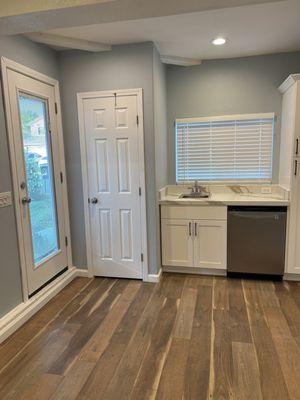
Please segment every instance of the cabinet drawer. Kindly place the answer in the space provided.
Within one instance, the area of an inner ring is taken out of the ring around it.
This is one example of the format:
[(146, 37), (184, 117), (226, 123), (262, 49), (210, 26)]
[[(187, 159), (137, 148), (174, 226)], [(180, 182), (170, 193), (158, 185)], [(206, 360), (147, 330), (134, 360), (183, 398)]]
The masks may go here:
[(201, 219), (212, 220), (227, 220), (227, 206), (221, 206), (200, 205), (192, 206), (177, 206), (161, 205), (161, 219), (168, 219), (172, 218), (176, 219), (197, 220)]

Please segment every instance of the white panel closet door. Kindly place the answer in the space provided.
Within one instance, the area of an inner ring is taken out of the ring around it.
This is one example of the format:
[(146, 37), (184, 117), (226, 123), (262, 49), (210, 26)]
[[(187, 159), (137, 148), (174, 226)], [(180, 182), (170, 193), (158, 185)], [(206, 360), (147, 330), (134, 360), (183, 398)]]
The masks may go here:
[(93, 268), (95, 275), (113, 277), (136, 278), (142, 278), (141, 245), (141, 216), (139, 190), (139, 162), (137, 117), (137, 95), (119, 95), (118, 96), (93, 98), (84, 100), (84, 116), (88, 173), (88, 184), (90, 203), (90, 218)]

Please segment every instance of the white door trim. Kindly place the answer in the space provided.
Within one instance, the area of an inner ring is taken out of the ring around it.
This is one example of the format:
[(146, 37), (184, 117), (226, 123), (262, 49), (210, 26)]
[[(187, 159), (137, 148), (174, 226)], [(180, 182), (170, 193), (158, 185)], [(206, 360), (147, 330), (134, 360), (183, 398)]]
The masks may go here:
[(87, 265), (90, 276), (94, 275), (92, 263), (92, 249), (91, 240), (88, 195), (88, 181), (87, 158), (84, 123), (84, 115), (83, 104), (85, 99), (88, 99), (118, 95), (136, 95), (137, 99), (138, 115), (139, 119), (138, 130), (139, 166), (139, 177), (142, 194), (140, 198), (141, 212), (142, 251), (145, 260), (142, 262), (143, 274), (143, 280), (148, 282), (148, 265), (147, 242), (147, 231), (146, 208), (145, 175), (144, 139), (143, 116), (143, 90), (139, 88), (137, 89), (129, 89), (119, 90), (101, 91), (77, 93), (78, 116), (80, 140), (82, 177), (83, 183), (84, 206), (85, 228), (87, 259)]
[(13, 186), (14, 200), (18, 238), (21, 269), (21, 271), (23, 302), (28, 301), (28, 295), (27, 274), (25, 260), (25, 253), (21, 222), (21, 207), (18, 200), (19, 196), (19, 192), (17, 176), (16, 160), (17, 156), (14, 144), (14, 139), (12, 123), (12, 117), (9, 96), (9, 92), (7, 71), (12, 70), (20, 73), (34, 79), (50, 85), (54, 87), (55, 97), (55, 101), (57, 104), (57, 112), (56, 116), (57, 120), (57, 129), (62, 172), (64, 177), (62, 185), (65, 225), (65, 230), (68, 240), (67, 255), (68, 267), (72, 268), (72, 256), (70, 234), (69, 212), (68, 205), (67, 188), (65, 164), (61, 111), (59, 87), (59, 82), (54, 79), (32, 69), (15, 62), (4, 57), (1, 57), (1, 66), (3, 86), (4, 96), (4, 101), (8, 139)]

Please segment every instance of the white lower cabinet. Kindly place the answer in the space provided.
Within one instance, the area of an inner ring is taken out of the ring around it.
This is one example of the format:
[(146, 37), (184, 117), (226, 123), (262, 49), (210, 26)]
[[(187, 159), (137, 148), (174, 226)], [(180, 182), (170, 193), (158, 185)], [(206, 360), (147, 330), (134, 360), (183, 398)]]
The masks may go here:
[[(227, 211), (226, 207), (219, 207), (223, 210), (216, 210), (212, 213), (211, 207), (201, 207), (201, 212), (197, 212), (197, 207), (193, 206), (189, 207), (165, 206), (161, 213), (162, 217), (161, 223), (162, 231), (162, 262), (164, 266), (177, 267), (195, 267), (205, 269), (226, 269), (227, 251)], [(186, 217), (194, 216), (200, 215), (202, 219), (186, 219)], [(180, 218), (167, 218), (171, 215), (177, 216)], [(213, 219), (213, 214), (217, 217), (223, 219)], [(203, 218), (208, 215), (209, 219)]]
[(190, 221), (183, 220), (177, 219), (162, 219), (162, 236), (163, 252), (162, 250), (163, 265), (189, 267), (193, 267), (193, 247), (192, 224)]
[(194, 222), (194, 267), (205, 268), (226, 269), (226, 250), (227, 222), (218, 220), (198, 220)]

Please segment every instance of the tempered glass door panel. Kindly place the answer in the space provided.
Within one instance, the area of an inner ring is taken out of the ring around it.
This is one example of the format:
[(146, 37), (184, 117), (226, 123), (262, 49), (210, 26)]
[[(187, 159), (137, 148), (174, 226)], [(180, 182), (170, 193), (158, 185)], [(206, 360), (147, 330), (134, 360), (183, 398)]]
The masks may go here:
[(65, 216), (61, 177), (61, 152), (55, 110), (55, 87), (8, 69), (9, 98), (12, 118), (12, 124), (14, 136), (14, 145), (16, 156), (16, 165), (21, 213), (20, 217), (22, 231), (21, 244), (24, 249), (24, 253), (27, 275), (27, 281), (29, 294), (33, 293), (54, 277), (67, 266), (67, 255), (65, 239)]
[(57, 222), (57, 214), (55, 192), (55, 187), (53, 177), (53, 166), (51, 145), (50, 138), (48, 105), (46, 100), (37, 97), (33, 97), (23, 93), (19, 93), (19, 107), (23, 145), (23, 152), (25, 167), (29, 205), (29, 213), (31, 234), (34, 265), (36, 267), (40, 265), (42, 261), (56, 254), (59, 249), (59, 238)]

